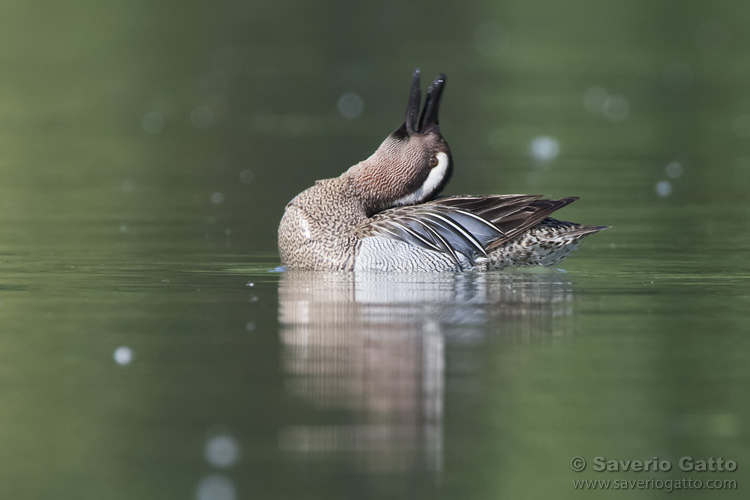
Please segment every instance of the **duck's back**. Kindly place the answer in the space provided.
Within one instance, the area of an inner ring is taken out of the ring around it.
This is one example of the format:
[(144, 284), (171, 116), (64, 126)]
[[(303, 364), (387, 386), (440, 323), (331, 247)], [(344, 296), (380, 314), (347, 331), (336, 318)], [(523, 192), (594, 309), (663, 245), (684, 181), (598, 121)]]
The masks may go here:
[(549, 214), (575, 201), (576, 197), (553, 200), (534, 195), (495, 195), (491, 196), (456, 196), (443, 198), (424, 204), (387, 210), (369, 219), (358, 227), (355, 233), (360, 239), (354, 269), (384, 271), (448, 271), (474, 269), (496, 269), (534, 265), (549, 266), (557, 264), (578, 247), (581, 238), (606, 228), (608, 226), (588, 226), (552, 219)]

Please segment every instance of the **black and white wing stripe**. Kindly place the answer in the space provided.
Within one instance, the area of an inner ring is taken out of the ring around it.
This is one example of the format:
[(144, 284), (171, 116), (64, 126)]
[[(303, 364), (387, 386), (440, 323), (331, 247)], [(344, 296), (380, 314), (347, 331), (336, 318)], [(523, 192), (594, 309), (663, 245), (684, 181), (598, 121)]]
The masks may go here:
[(462, 255), (473, 265), (478, 257), (487, 257), (486, 247), (493, 241), (503, 236), (502, 231), (488, 221), (470, 212), (455, 208), (427, 204), (423, 205), (403, 207), (386, 211), (375, 216), (357, 230), (360, 237), (375, 236), (383, 236), (402, 241), (430, 250), (446, 254), (460, 267), (462, 259), (458, 254)]
[(382, 236), (405, 242), (450, 256), (457, 265), (461, 266), (460, 254), (473, 265), (479, 259), (487, 256), (493, 249), (539, 223), (556, 210), (576, 200), (574, 197), (557, 200), (544, 199), (536, 195), (501, 195), (495, 196), (458, 196), (441, 198), (427, 203), (390, 209), (377, 214), (358, 227), (356, 233), (359, 237)]

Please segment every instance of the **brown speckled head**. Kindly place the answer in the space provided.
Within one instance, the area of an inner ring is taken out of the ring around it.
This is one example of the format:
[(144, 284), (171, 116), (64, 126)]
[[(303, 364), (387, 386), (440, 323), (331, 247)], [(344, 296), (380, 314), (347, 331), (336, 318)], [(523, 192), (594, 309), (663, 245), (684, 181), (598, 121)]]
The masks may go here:
[(429, 88), (424, 107), (420, 113), (421, 96), (420, 85), (420, 72), (417, 68), (414, 74), (404, 123), (385, 140), (370, 158), (352, 167), (346, 174), (353, 180), (358, 194), (370, 215), (395, 206), (418, 204), (435, 198), (447, 183), (452, 173), (452, 160), (449, 146), (440, 133), (438, 117), (439, 106), (446, 79), (445, 74), (440, 74)]

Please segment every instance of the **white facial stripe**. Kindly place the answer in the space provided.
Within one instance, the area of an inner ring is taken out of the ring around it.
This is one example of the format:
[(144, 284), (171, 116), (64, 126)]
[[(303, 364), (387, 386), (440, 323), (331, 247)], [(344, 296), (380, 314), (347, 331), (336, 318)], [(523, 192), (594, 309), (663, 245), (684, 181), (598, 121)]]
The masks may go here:
[(447, 153), (439, 152), (436, 156), (438, 163), (437, 167), (432, 168), (427, 178), (418, 190), (399, 199), (394, 202), (396, 206), (416, 204), (422, 201), (436, 189), (441, 183), (447, 173), (449, 163), (449, 159)]

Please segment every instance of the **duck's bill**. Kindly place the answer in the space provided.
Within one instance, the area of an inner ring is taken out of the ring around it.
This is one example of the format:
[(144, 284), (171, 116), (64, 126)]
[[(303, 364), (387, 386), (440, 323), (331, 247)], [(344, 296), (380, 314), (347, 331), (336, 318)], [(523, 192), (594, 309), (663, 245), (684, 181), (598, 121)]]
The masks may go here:
[(441, 72), (429, 88), (424, 107), (421, 111), (420, 116), (421, 99), (420, 78), (421, 71), (418, 67), (414, 72), (412, 81), (404, 124), (395, 133), (404, 135), (425, 134), (431, 132), (439, 133), (438, 111), (443, 89), (445, 85), (446, 75)]

